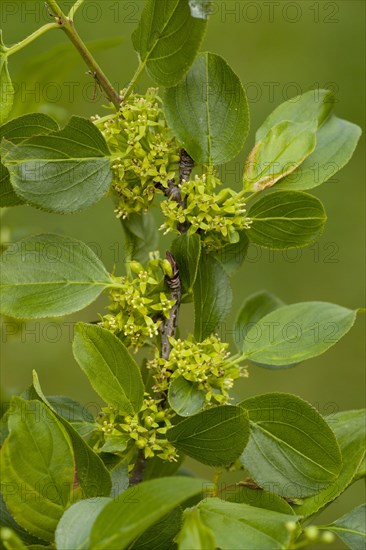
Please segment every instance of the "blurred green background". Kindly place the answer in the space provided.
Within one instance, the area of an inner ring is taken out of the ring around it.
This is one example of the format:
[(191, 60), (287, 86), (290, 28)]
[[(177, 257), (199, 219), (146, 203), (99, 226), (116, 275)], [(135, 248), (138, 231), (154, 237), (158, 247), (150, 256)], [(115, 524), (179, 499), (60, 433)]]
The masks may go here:
[[(222, 55), (239, 75), (247, 90), (251, 113), (251, 132), (243, 152), (236, 160), (222, 168), (221, 175), (226, 183), (239, 188), (244, 159), (253, 145), (255, 130), (272, 110), (284, 100), (314, 88), (331, 88), (337, 96), (336, 114), (364, 127), (365, 83), (365, 2), (356, 0), (254, 2), (226, 0), (214, 2), (214, 10), (202, 48)], [(363, 158), (364, 137), (350, 164), (314, 193), (324, 201), (329, 219), (320, 242), (311, 248), (285, 253), (250, 248), (247, 262), (233, 278), (235, 310), (223, 329), (229, 331), (241, 303), (248, 294), (266, 288), (290, 303), (306, 300), (325, 300), (356, 309), (364, 304), (364, 232), (365, 178)], [(71, 114), (86, 116), (104, 113), (103, 100), (85, 66), (62, 32), (52, 31), (10, 59), (10, 71), (17, 89), (15, 115), (42, 110), (64, 123)], [(30, 382), (32, 369), (37, 369), (45, 394), (67, 394), (84, 403), (99, 402), (74, 360), (71, 351), (72, 323), (77, 320), (92, 321), (108, 302), (102, 297), (98, 302), (79, 314), (57, 321), (35, 321), (19, 327), (7, 319), (2, 332), (2, 385), (10, 393), (22, 391)], [(238, 384), (236, 391), (241, 397), (272, 391), (292, 392), (310, 401), (324, 414), (363, 406), (365, 397), (364, 316), (360, 315), (355, 327), (339, 344), (324, 355), (292, 369), (278, 372), (256, 368), (251, 369), (250, 377)], [(120, 88), (126, 86), (138, 62), (129, 39), (143, 8), (143, 1), (87, 0), (75, 19), (77, 28), (114, 84)], [(7, 210), (2, 218), (2, 234), (5, 241), (38, 232), (55, 232), (69, 235), (91, 244), (109, 269), (123, 267), (123, 250), (119, 223), (114, 219), (112, 202), (107, 198), (89, 210), (72, 216), (51, 215), (26, 207)], [(41, 0), (5, 1), (1, 5), (3, 36), (6, 45), (19, 41), (50, 19)], [(336, 517), (362, 501), (363, 486), (359, 482), (342, 497), (324, 520)], [(188, 331), (192, 318), (191, 309), (182, 312), (182, 324)], [(150, 84), (147, 78), (137, 86), (141, 93)], [(60, 5), (66, 10), (73, 2), (60, 1)]]

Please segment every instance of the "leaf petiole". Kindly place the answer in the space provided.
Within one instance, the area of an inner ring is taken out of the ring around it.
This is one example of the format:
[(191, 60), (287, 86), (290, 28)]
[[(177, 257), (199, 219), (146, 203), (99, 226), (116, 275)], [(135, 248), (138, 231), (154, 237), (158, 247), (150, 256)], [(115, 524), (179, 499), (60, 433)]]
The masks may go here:
[(73, 20), (77, 11), (80, 7), (83, 4), (84, 0), (76, 0), (75, 4), (73, 5), (68, 14), (68, 19)]
[(139, 65), (128, 86), (123, 96), (123, 101), (129, 97), (135, 87), (143, 72), (145, 68), (146, 62), (144, 62), (140, 61)]
[[(114, 88), (109, 80), (79, 35), (76, 30), (72, 20), (63, 13), (56, 0), (46, 0), (47, 5), (58, 22), (53, 23), (64, 31), (87, 65), (96, 81), (103, 90), (106, 96), (113, 104), (118, 111), (121, 99), (118, 93)], [(77, 9), (81, 4), (80, 0), (78, 0), (71, 10), (74, 15)]]
[(27, 37), (23, 40), (19, 42), (8, 48), (4, 48), (6, 56), (9, 56), (21, 50), (30, 44), (38, 38), (50, 30), (60, 28), (59, 24), (55, 23), (49, 23), (43, 26)]

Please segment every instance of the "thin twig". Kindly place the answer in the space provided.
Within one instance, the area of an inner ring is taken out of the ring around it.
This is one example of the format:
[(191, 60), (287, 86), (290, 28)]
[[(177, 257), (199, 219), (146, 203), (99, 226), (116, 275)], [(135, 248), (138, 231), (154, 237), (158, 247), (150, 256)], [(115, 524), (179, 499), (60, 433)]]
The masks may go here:
[(180, 190), (178, 185), (176, 184), (174, 179), (170, 179), (172, 180), (168, 180), (168, 187), (163, 186), (160, 182), (156, 184), (156, 188), (160, 190), (164, 193), (166, 197), (176, 202), (181, 206), (183, 207), (184, 206), (184, 202), (182, 200)]
[(122, 100), (123, 102), (130, 96), (133, 91), (145, 68), (146, 62), (140, 62), (140, 63), (132, 79), (124, 92)]
[(172, 277), (166, 276), (165, 280), (171, 291), (169, 298), (175, 302), (170, 311), (169, 317), (162, 323), (160, 327), (162, 344), (161, 355), (162, 359), (168, 360), (170, 355), (171, 347), (170, 338), (175, 336), (177, 327), (177, 323), (181, 299), (181, 284), (178, 266), (171, 252), (167, 251), (166, 253), (166, 257), (172, 268)]
[[(182, 199), (180, 187), (177, 183), (176, 185), (175, 179), (170, 179), (172, 180), (168, 180), (168, 187), (165, 187), (160, 183), (155, 186), (164, 193), (166, 197), (178, 203), (184, 210), (187, 206), (186, 199)], [(179, 184), (182, 184), (183, 181), (188, 181), (194, 166), (194, 161), (184, 149), (181, 149), (180, 153), (179, 170)], [(187, 232), (188, 228), (186, 223), (179, 223), (177, 229), (182, 234)]]
[(194, 162), (193, 160), (187, 152), (183, 149), (182, 149), (180, 153), (179, 169), (180, 173), (180, 182), (181, 184), (183, 180), (188, 182), (192, 171), (194, 167)]
[[(175, 178), (168, 181), (168, 187), (164, 187), (161, 183), (156, 184), (156, 188), (160, 190), (169, 198), (177, 203), (184, 208), (186, 206), (186, 202), (182, 199), (179, 185), (175, 182)], [(179, 184), (180, 184), (184, 181), (188, 181), (194, 166), (194, 161), (183, 148), (180, 152), (179, 169)]]
[(73, 20), (77, 11), (80, 7), (84, 1), (85, 0), (76, 0), (75, 4), (73, 5), (68, 14), (68, 18), (72, 20)]
[[(177, 323), (181, 298), (181, 283), (177, 264), (172, 254), (168, 250), (166, 253), (166, 257), (172, 268), (172, 275), (164, 277), (171, 291), (170, 295), (170, 299), (176, 301), (170, 311), (169, 316), (160, 326), (162, 350), (161, 351), (161, 357), (168, 361), (171, 349), (170, 337), (174, 337), (176, 333)], [(142, 483), (147, 462), (142, 450), (139, 450), (135, 464), (131, 473), (129, 485), (132, 486)], [(154, 398), (159, 399), (166, 400), (166, 395), (157, 392)]]
[(21, 41), (8, 48), (4, 48), (6, 55), (9, 56), (19, 51), (30, 44), (35, 40), (50, 30), (59, 28), (58, 24), (54, 22), (55, 23), (50, 23), (46, 24)]
[[(175, 303), (171, 310), (168, 318), (162, 324), (160, 330), (161, 331), (162, 345), (161, 358), (168, 360), (171, 349), (170, 338), (175, 336), (179, 311), (181, 300), (181, 283), (179, 275), (179, 268), (171, 252), (167, 251), (166, 258), (169, 262), (172, 268), (172, 277), (166, 276), (165, 280), (171, 291), (170, 297)], [(180, 184), (184, 181), (188, 181), (194, 166), (194, 161), (183, 148), (180, 152), (179, 171), (179, 180)], [(158, 186), (168, 198), (177, 202), (182, 208), (186, 208), (186, 200), (182, 198), (179, 185), (176, 184), (174, 179), (168, 181), (168, 187), (165, 187), (160, 184)], [(185, 233), (188, 227), (183, 223), (178, 226), (180, 233)]]
[(107, 98), (113, 103), (117, 110), (119, 110), (122, 99), (109, 80), (77, 32), (74, 25), (73, 21), (64, 14), (58, 5), (56, 0), (46, 0), (46, 4), (51, 11), (59, 26), (66, 34), (81, 56), (84, 60), (91, 72), (95, 77), (98, 83), (103, 90)]
[(133, 486), (137, 485), (143, 481), (144, 473), (146, 466), (146, 460), (144, 456), (143, 451), (139, 450), (135, 464), (130, 476), (129, 481), (129, 486)]
[[(163, 321), (159, 328), (161, 335), (161, 357), (166, 360), (169, 359), (171, 348), (170, 338), (175, 336), (176, 332), (182, 293), (179, 272), (179, 268), (175, 259), (171, 252), (167, 250), (166, 257), (172, 269), (172, 275), (164, 278), (170, 290), (170, 299), (175, 302), (171, 309), (168, 318)], [(186, 201), (182, 198), (179, 185), (176, 184), (174, 179), (168, 181), (168, 187), (164, 187), (161, 183), (156, 185), (158, 189), (162, 190), (165, 195), (172, 200), (176, 201), (182, 208), (186, 208)], [(183, 148), (180, 153), (179, 172), (179, 182), (188, 181), (195, 163)], [(139, 451), (135, 465), (131, 473), (130, 480), (130, 486), (136, 485), (143, 481), (144, 473), (146, 467), (147, 461), (144, 456), (143, 451)], [(165, 393), (155, 392), (155, 399), (162, 399), (160, 406), (166, 401), (167, 397)], [(181, 233), (185, 233), (188, 229), (186, 224), (180, 224), (178, 228)]]
[[(184, 181), (189, 181), (191, 173), (194, 167), (194, 161), (186, 151), (183, 148), (180, 153), (179, 169), (179, 173), (180, 185)], [(188, 228), (187, 223), (178, 223), (178, 231), (183, 234), (187, 232)], [(181, 199), (180, 204), (184, 210), (187, 206), (187, 202), (186, 197), (185, 199)]]

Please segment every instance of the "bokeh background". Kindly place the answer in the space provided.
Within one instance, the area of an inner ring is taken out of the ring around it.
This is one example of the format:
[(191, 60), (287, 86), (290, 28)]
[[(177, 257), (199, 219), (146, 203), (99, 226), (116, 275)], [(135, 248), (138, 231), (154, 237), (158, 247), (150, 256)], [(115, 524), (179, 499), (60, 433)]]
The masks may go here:
[[(310, 0), (284, 1), (227, 1), (214, 1), (214, 10), (202, 48), (222, 55), (239, 75), (247, 90), (251, 114), (251, 132), (244, 149), (237, 159), (222, 168), (221, 175), (226, 183), (239, 189), (244, 160), (253, 144), (255, 130), (272, 110), (286, 99), (314, 88), (331, 88), (337, 94), (336, 114), (364, 127), (365, 83), (365, 3), (361, 0), (316, 1)], [(289, 303), (307, 300), (325, 300), (354, 309), (364, 305), (364, 265), (365, 233), (364, 229), (365, 181), (362, 139), (350, 164), (314, 192), (324, 202), (329, 218), (322, 238), (315, 246), (297, 251), (273, 252), (251, 247), (245, 264), (233, 279), (235, 307), (223, 330), (230, 330), (241, 303), (252, 292), (267, 288)], [(92, 407), (98, 400), (73, 358), (71, 351), (72, 324), (77, 320), (94, 321), (108, 301), (103, 297), (85, 311), (65, 319), (31, 322), (17, 327), (10, 319), (3, 324), (2, 343), (2, 385), (9, 394), (22, 391), (31, 382), (31, 370), (36, 368), (46, 394), (66, 394)], [(64, 124), (71, 114), (86, 116), (106, 113), (101, 96), (81, 59), (60, 31), (52, 31), (10, 59), (10, 71), (17, 89), (15, 115), (43, 110)], [(241, 397), (272, 391), (292, 392), (311, 402), (323, 414), (362, 407), (365, 397), (364, 316), (360, 315), (355, 327), (339, 344), (324, 355), (292, 369), (278, 372), (253, 367), (250, 377), (237, 385), (236, 393)], [(2, 237), (6, 242), (31, 233), (52, 232), (73, 236), (91, 245), (110, 270), (115, 264), (120, 272), (124, 261), (120, 225), (114, 218), (112, 200), (105, 199), (87, 211), (70, 216), (51, 215), (26, 207), (7, 210), (2, 216)], [(114, 84), (120, 88), (126, 86), (136, 67), (137, 59), (129, 38), (138, 21), (143, 5), (143, 0), (87, 0), (76, 16), (76, 26)], [(41, 0), (5, 1), (0, 4), (4, 44), (16, 43), (50, 19)], [(358, 481), (323, 517), (324, 522), (337, 517), (363, 501), (363, 485)], [(189, 330), (192, 317), (190, 309), (182, 312), (183, 330)], [(142, 93), (150, 83), (147, 77), (137, 85)], [(60, 1), (60, 5), (66, 10), (73, 2)], [(202, 468), (192, 462), (191, 466), (202, 474)], [(342, 548), (338, 541), (332, 548)]]

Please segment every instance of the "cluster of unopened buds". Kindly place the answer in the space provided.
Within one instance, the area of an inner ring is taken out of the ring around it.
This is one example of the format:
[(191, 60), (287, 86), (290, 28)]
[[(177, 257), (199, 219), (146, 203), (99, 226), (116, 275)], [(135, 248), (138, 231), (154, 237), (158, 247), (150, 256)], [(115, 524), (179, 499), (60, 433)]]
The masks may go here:
[[(97, 116), (92, 119), (103, 134), (112, 154), (113, 187), (118, 197), (116, 209), (117, 217), (126, 218), (129, 213), (147, 210), (154, 197), (157, 184), (164, 187), (168, 187), (168, 181), (173, 179), (178, 172), (179, 152), (179, 147), (171, 131), (167, 126), (157, 89), (149, 88), (145, 95), (132, 94), (122, 103), (118, 113), (101, 118)], [(125, 90), (121, 90), (122, 98)]]
[(239, 242), (240, 232), (250, 228), (251, 222), (246, 216), (245, 202), (242, 195), (227, 187), (217, 193), (213, 191), (217, 183), (222, 183), (212, 175), (209, 179), (205, 174), (188, 181), (183, 181), (179, 188), (184, 206), (171, 199), (163, 201), (161, 205), (165, 220), (161, 228), (166, 233), (172, 231), (179, 234), (179, 227), (183, 224), (187, 226), (189, 233), (200, 233), (203, 245), (213, 249), (221, 248), (224, 244)]
[[(303, 533), (304, 539), (299, 543), (293, 546), (295, 548), (299, 548), (308, 546), (313, 544), (317, 542), (319, 543), (332, 544), (335, 540), (335, 535), (331, 531), (319, 529), (316, 525), (310, 525), (304, 528)], [(296, 522), (291, 521), (286, 524), (287, 530), (291, 533), (296, 533), (298, 530), (298, 526)]]
[(175, 301), (170, 299), (165, 291), (164, 277), (166, 273), (164, 270), (166, 262), (157, 258), (149, 261), (145, 267), (135, 261), (128, 263), (131, 275), (116, 279), (116, 287), (110, 291), (111, 303), (108, 308), (111, 312), (103, 317), (101, 323), (103, 327), (109, 330), (121, 338), (127, 347), (131, 347), (136, 350), (144, 345), (147, 339), (152, 338), (158, 334), (159, 327), (163, 320), (168, 317)]
[(171, 426), (171, 419), (174, 414), (171, 409), (165, 409), (160, 406), (161, 401), (152, 398), (146, 393), (145, 398), (140, 412), (133, 415), (121, 415), (116, 408), (109, 406), (102, 409), (98, 419), (99, 433), (99, 437), (94, 449), (100, 452), (111, 452), (127, 456), (131, 450), (135, 450), (142, 451), (145, 458), (153, 458), (155, 455), (164, 460), (171, 461), (176, 461), (178, 456), (177, 452), (173, 445), (166, 438), (166, 432)]
[(154, 373), (155, 384), (153, 389), (158, 392), (166, 392), (171, 382), (176, 378), (181, 377), (195, 385), (196, 389), (205, 392), (206, 407), (219, 404), (224, 404), (230, 401), (229, 392), (235, 380), (241, 377), (248, 377), (247, 368), (240, 366), (241, 356), (232, 357), (228, 351), (228, 344), (223, 342), (215, 335), (212, 335), (201, 342), (196, 342), (192, 335), (185, 340), (170, 338), (171, 349), (169, 359), (163, 359), (157, 351), (153, 360), (149, 361), (148, 366)]

